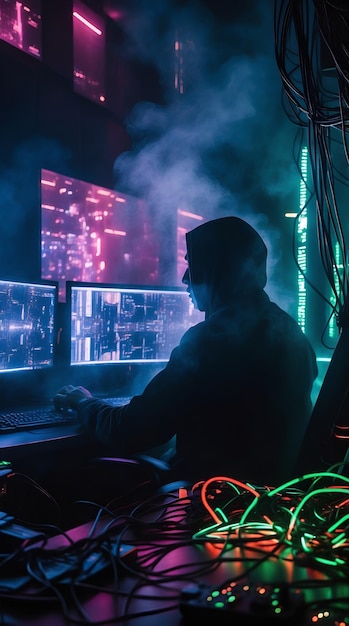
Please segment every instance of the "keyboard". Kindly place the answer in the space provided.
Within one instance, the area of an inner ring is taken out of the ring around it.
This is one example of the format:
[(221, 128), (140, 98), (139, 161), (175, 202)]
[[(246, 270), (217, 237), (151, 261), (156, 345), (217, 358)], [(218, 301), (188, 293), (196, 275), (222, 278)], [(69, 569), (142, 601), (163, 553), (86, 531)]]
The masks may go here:
[[(35, 409), (10, 411), (0, 413), (0, 433), (17, 431), (18, 430), (38, 428), (73, 424), (77, 423), (77, 416), (75, 411), (60, 411), (56, 410), (52, 407), (45, 407)], [(122, 406), (130, 401), (131, 397), (127, 396), (101, 398), (99, 399), (113, 406)]]
[(100, 398), (100, 400), (114, 407), (122, 406), (129, 403), (132, 397), (133, 396), (119, 396), (117, 397), (106, 397)]
[(0, 433), (15, 431), (19, 430), (28, 429), (74, 424), (77, 422), (77, 417), (76, 413), (72, 411), (62, 412), (50, 407), (44, 408), (13, 411), (0, 413)]

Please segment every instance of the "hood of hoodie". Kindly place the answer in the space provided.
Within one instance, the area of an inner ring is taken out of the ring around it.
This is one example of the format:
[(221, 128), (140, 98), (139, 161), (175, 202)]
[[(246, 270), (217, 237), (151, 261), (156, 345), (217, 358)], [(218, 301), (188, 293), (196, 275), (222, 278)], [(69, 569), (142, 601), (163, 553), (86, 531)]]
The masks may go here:
[(261, 237), (252, 226), (240, 218), (230, 216), (209, 221), (202, 224), (186, 234), (187, 258), (190, 280), (190, 288), (199, 309), (209, 315), (220, 308), (233, 305), (237, 299), (254, 297), (256, 293), (263, 291), (267, 281), (266, 272), (267, 248)]

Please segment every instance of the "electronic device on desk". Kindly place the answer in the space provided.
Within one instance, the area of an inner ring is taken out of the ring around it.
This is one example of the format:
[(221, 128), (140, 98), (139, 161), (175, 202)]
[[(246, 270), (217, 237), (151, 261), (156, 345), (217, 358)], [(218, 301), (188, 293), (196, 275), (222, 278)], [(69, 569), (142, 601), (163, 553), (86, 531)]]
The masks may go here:
[(49, 386), (57, 363), (58, 309), (58, 282), (39, 281), (35, 282), (25, 281), (0, 280), (0, 382), (2, 402), (2, 413), (0, 417), (0, 433), (31, 427), (70, 422), (75, 415), (61, 415), (53, 410)]
[(264, 621), (269, 624), (288, 624), (303, 623), (302, 619), (305, 612), (305, 605), (304, 594), (298, 589), (292, 589), (288, 584), (266, 584), (262, 583), (252, 584), (247, 580), (232, 583), (228, 580), (220, 585), (214, 586), (206, 584), (193, 585), (186, 587), (182, 590), (180, 608), (187, 624), (187, 619), (194, 620), (199, 618), (201, 622), (209, 619), (218, 624), (260, 624)]

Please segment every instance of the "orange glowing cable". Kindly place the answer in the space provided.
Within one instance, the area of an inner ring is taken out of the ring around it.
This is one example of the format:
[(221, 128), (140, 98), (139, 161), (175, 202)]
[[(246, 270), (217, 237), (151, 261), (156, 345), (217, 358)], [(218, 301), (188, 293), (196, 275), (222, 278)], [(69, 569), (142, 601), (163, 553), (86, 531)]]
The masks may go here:
[(339, 503), (334, 505), (334, 508), (339, 508), (345, 506), (343, 505), (348, 505), (349, 501), (349, 498), (348, 498), (344, 500)]
[(215, 476), (205, 481), (202, 486), (201, 495), (202, 502), (205, 507), (214, 520), (217, 524), (221, 524), (222, 520), (216, 513), (212, 508), (208, 502), (206, 494), (207, 489), (209, 485), (213, 482), (224, 481), (222, 482), (231, 483), (238, 486), (254, 495), (255, 497), (259, 498), (260, 494), (254, 489), (250, 486), (236, 479), (230, 477), (222, 476)]
[(192, 492), (193, 492), (197, 489), (201, 487), (204, 483), (206, 481), (201, 480), (194, 483), (194, 484), (191, 488)]

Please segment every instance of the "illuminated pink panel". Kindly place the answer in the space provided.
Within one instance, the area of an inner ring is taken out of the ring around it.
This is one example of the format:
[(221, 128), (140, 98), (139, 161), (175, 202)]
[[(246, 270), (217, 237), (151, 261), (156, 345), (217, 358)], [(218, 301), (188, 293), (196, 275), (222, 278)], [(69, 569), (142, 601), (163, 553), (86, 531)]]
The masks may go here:
[(150, 217), (147, 205), (140, 199), (51, 171), (43, 169), (41, 175), (41, 270), (42, 278), (60, 281), (59, 299), (65, 301), (65, 284), (66, 280), (96, 282), (142, 284), (154, 285), (159, 283), (159, 244), (154, 225)]
[(24, 2), (20, 2), (16, 0), (0, 0), (0, 38), (5, 41), (31, 55), (41, 58), (41, 0), (28, 0)]
[(100, 104), (106, 103), (105, 86), (105, 22), (104, 18), (93, 11), (79, 0), (74, 0), (73, 7), (73, 39), (74, 61), (74, 91)]

